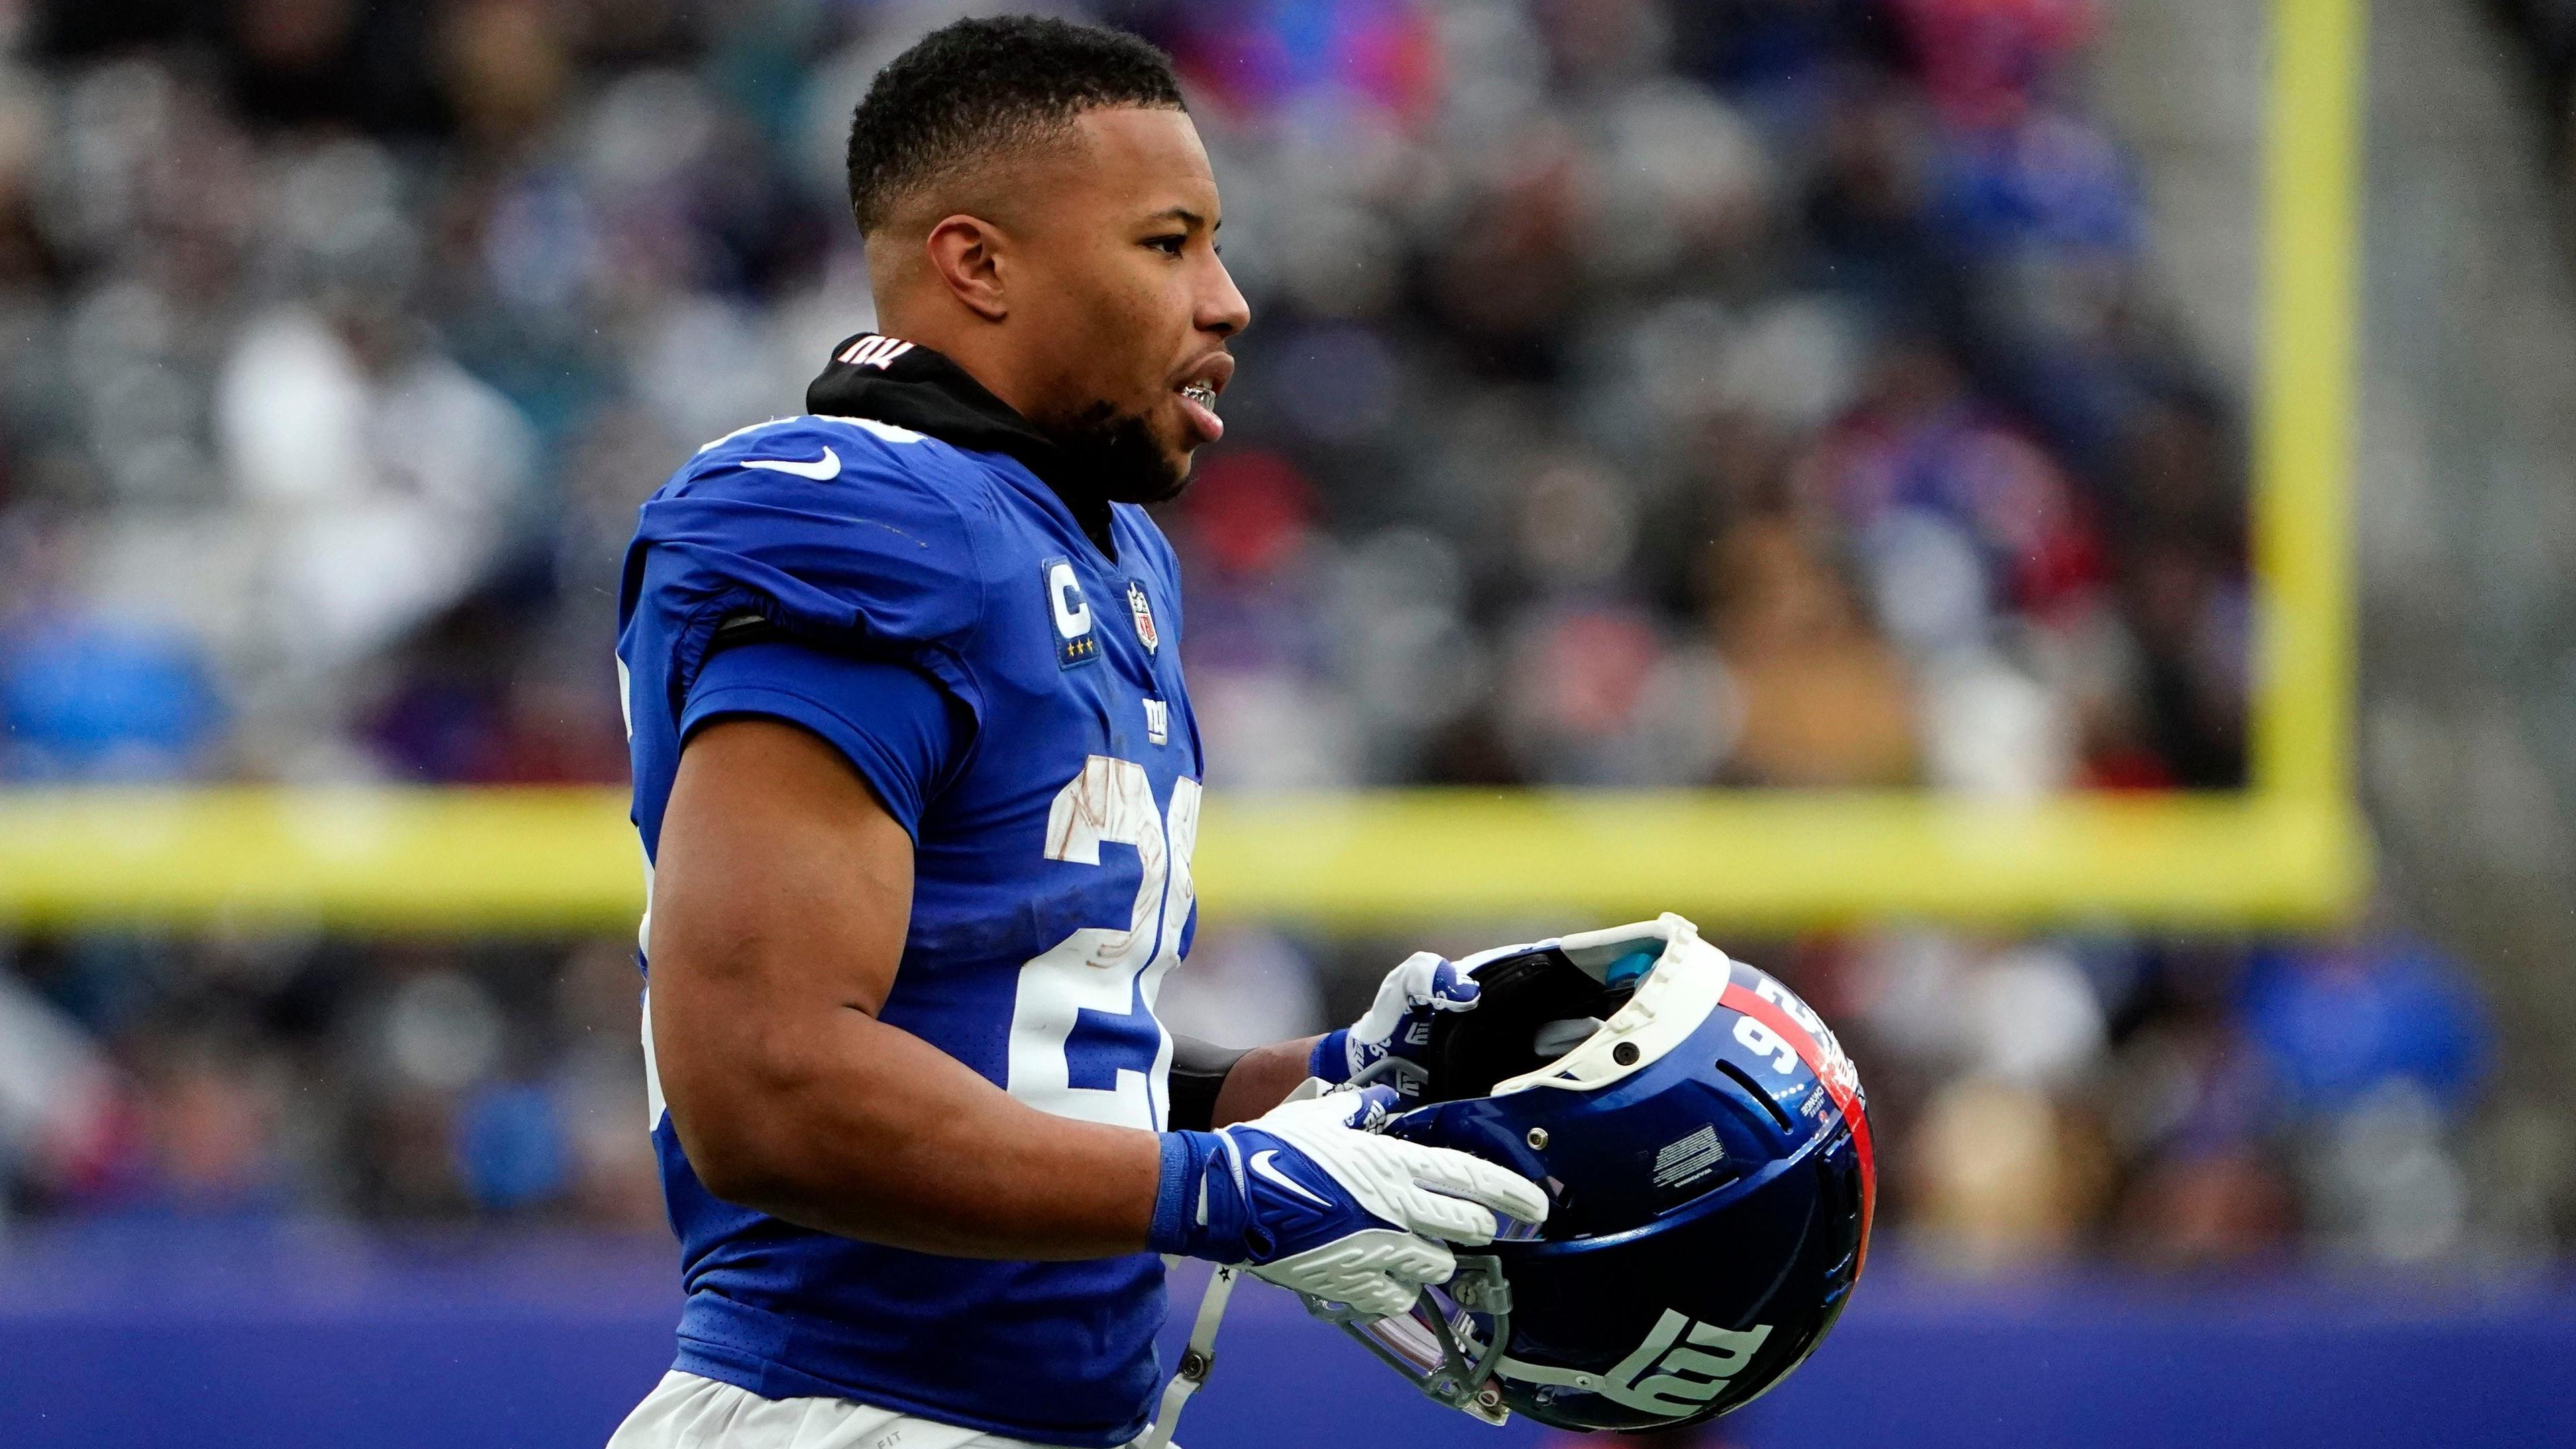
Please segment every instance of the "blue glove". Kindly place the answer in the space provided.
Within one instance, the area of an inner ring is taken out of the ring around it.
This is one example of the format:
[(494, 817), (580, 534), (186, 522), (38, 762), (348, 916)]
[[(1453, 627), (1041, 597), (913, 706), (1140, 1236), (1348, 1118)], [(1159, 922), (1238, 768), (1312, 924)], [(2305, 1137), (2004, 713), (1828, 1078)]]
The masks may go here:
[(1404, 1098), (1420, 1097), (1430, 1077), (1424, 1061), (1437, 1014), (1472, 1009), (1478, 1000), (1479, 985), (1462, 967), (1431, 952), (1417, 952), (1386, 975), (1370, 1007), (1356, 1024), (1320, 1037), (1310, 1056), (1309, 1073), (1330, 1083), (1344, 1083), (1394, 1057), (1396, 1066), (1371, 1079), (1388, 1081)]
[(1404, 1312), (1425, 1284), (1446, 1282), (1456, 1266), (1447, 1243), (1480, 1246), (1497, 1236), (1499, 1214), (1530, 1225), (1545, 1220), (1548, 1200), (1536, 1185), (1479, 1157), (1370, 1133), (1394, 1100), (1393, 1093), (1375, 1088), (1287, 1102), (1259, 1119), (1211, 1132), (1164, 1133), (1163, 1164), (1149, 1246), (1157, 1251), (1249, 1265), (1253, 1274), (1373, 1318)]

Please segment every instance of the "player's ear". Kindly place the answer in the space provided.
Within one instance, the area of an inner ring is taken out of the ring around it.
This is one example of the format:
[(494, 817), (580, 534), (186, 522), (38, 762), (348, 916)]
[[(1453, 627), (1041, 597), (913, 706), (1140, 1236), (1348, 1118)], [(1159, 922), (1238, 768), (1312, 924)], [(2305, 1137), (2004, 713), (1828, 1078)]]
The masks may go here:
[(969, 215), (957, 214), (946, 218), (933, 227), (925, 242), (926, 256), (935, 274), (957, 300), (987, 321), (1002, 322), (1008, 311), (998, 258), (1002, 240), (995, 226)]

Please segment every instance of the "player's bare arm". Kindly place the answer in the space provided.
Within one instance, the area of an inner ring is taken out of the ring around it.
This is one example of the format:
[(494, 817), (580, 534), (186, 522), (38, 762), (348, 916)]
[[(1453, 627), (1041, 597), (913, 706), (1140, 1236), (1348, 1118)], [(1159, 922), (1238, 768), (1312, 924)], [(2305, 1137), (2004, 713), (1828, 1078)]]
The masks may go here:
[(819, 738), (785, 723), (745, 717), (702, 729), (684, 752), (665, 821), (655, 887), (653, 1029), (657, 1062), (671, 1118), (702, 1180), (717, 1196), (811, 1228), (885, 1244), (961, 1256), (1037, 1259), (1089, 1258), (1142, 1249), (1152, 1213), (1161, 1156), (1151, 1133), (1056, 1119), (1023, 1105), (939, 1049), (875, 1017), (894, 981), (913, 891), (912, 842), (843, 760)]
[[(894, 980), (912, 900), (912, 841), (830, 745), (791, 724), (742, 717), (700, 730), (684, 752), (664, 823), (655, 897), (655, 1051), (667, 1107), (701, 1180), (717, 1196), (805, 1226), (863, 1240), (960, 1256), (1062, 1260), (1136, 1251), (1146, 1244), (1162, 1160), (1157, 1139), (1138, 1131), (1062, 1121), (1025, 1106), (930, 1044), (875, 1018)], [(1314, 1074), (1317, 1049), (1341, 1034), (1271, 1044), (1237, 1055), (1221, 1075), (1208, 1125), (1225, 1126), (1260, 1118)]]
[[(1259, 1117), (1245, 1138), (1210, 1132), (1157, 1133), (1057, 1119), (1020, 1103), (939, 1049), (875, 1018), (896, 978), (914, 885), (911, 839), (825, 741), (788, 723), (722, 719), (697, 732), (683, 756), (663, 818), (652, 937), (657, 969), (653, 1040), (666, 1109), (701, 1183), (714, 1195), (797, 1225), (912, 1251), (1025, 1261), (1077, 1260), (1161, 1248), (1238, 1261), (1249, 1255), (1264, 1275), (1389, 1313), (1449, 1274), (1449, 1254), (1428, 1237), (1480, 1244), (1498, 1232), (1497, 1215), (1535, 1222), (1547, 1206), (1534, 1187), (1465, 1154), (1375, 1138), (1350, 1129), (1376, 1103), (1311, 1101)], [(1338, 1222), (1289, 1204), (1297, 1223), (1263, 1221), (1280, 1207), (1278, 1189), (1320, 1205), (1338, 1187)], [(1235, 1163), (1285, 1152), (1322, 1175), (1302, 1180), (1265, 1161), (1249, 1176)], [(1256, 1070), (1283, 1075), (1295, 1053), (1270, 1052)]]
[(1227, 1125), (1255, 1118), (1280, 1103), (1311, 1074), (1309, 1062), (1319, 1037), (1308, 1037), (1256, 1047), (1236, 1058), (1224, 1073), (1214, 1098), (1211, 1116), (1214, 1125)]

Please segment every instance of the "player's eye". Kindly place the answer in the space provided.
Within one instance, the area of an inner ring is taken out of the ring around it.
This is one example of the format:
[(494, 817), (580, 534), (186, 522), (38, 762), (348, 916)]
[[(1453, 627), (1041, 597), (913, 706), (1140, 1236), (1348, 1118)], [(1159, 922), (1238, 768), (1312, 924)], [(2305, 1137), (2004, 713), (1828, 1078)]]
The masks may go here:
[(1177, 233), (1147, 238), (1144, 244), (1173, 257), (1180, 256), (1187, 242), (1187, 233)]

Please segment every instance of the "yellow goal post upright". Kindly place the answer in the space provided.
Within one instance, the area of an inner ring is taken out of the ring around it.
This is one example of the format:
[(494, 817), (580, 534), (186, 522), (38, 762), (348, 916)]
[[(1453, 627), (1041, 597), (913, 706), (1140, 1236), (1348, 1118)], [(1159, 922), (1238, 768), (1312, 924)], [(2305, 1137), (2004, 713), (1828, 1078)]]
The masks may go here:
[[(2070, 794), (2022, 804), (1964, 800), (1927, 792), (1764, 791), (1597, 792), (1424, 789), (1209, 799), (1194, 870), (1210, 914), (1352, 931), (1474, 919), (1610, 921), (1676, 908), (1728, 930), (1783, 931), (1891, 916), (1999, 929), (2103, 919), (2174, 928), (2316, 927), (2348, 916), (2368, 887), (2368, 849), (2352, 793), (2353, 588), (2349, 538), (2362, 0), (2274, 0), (2264, 173), (2259, 362), (2252, 457), (2256, 633), (2248, 789), (2221, 793)], [(0, 929), (255, 929), (274, 926), (404, 934), (542, 933), (632, 929), (643, 894), (638, 850), (617, 789), (211, 788), (0, 791)]]

